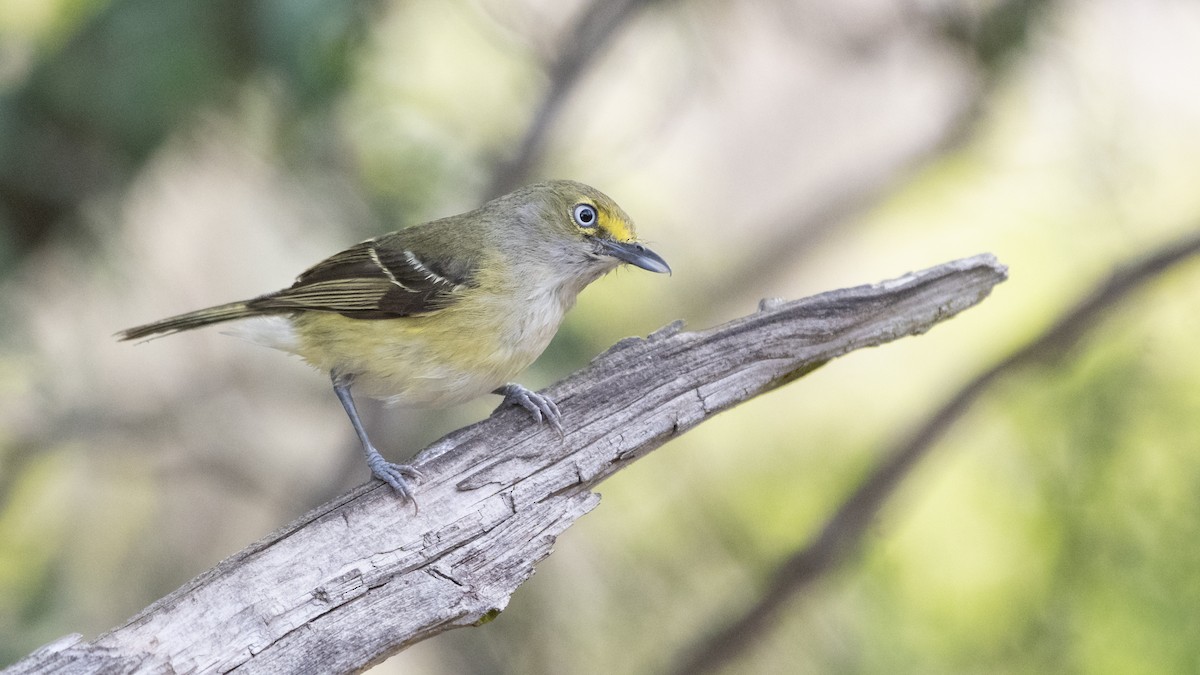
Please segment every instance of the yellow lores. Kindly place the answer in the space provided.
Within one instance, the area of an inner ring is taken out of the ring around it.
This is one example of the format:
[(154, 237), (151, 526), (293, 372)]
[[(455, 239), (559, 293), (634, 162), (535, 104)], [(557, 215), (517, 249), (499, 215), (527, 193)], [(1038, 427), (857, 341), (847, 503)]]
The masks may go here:
[(413, 493), (406, 479), (422, 477), (413, 467), (389, 463), (373, 448), (360, 421), (349, 389), (405, 407), (438, 407), (461, 403), (492, 391), (561, 430), (559, 408), (548, 398), (509, 381), (541, 355), (581, 289), (624, 262), (658, 273), (671, 271), (663, 259), (637, 241), (633, 224), (620, 207), (603, 193), (577, 182), (561, 180), (527, 186), (468, 212), (377, 237), (340, 252), (305, 271), (291, 287), (252, 299), (200, 310), (123, 331), (118, 337), (128, 340), (168, 334), (226, 321), (241, 320), (231, 332), (254, 342), (296, 354), (317, 368), (327, 372), (358, 436), (372, 472), (406, 499)]

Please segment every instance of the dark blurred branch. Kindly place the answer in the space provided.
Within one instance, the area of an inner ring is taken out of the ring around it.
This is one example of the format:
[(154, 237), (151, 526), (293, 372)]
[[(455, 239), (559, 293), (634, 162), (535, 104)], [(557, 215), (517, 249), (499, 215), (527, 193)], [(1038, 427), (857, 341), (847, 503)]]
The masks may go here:
[(1014, 57), (1028, 47), (1033, 27), (1058, 4), (1059, 0), (1004, 0), (990, 6), (979, 16), (970, 16), (965, 5), (946, 5), (933, 10), (939, 19), (936, 23), (937, 32), (964, 48), (981, 67), (987, 77), (994, 79), (1003, 74)]
[(663, 0), (595, 0), (582, 12), (563, 42), (557, 58), (549, 72), (548, 89), (537, 107), (522, 139), (512, 157), (501, 161), (495, 169), (489, 195), (498, 196), (507, 193), (524, 183), (543, 151), (548, 133), (556, 116), (586, 71), (641, 9)]
[(222, 672), (244, 669), (258, 673), (357, 672), (414, 643), (449, 629), (488, 622), (506, 606), (510, 596), (550, 552), (558, 535), (599, 502), (592, 489), (610, 475), (722, 411), (792, 381), (825, 362), (852, 351), (921, 333), (983, 300), (1007, 274), (991, 255), (948, 263), (884, 283), (833, 291), (797, 301), (764, 303), (758, 312), (706, 331), (682, 333), (678, 322), (648, 337), (622, 340), (584, 369), (548, 390), (564, 410), (565, 435), (531, 423), (524, 411), (508, 407), (484, 421), (451, 434), (419, 455), (416, 463), (428, 478), (418, 488), (419, 514), (400, 504), (388, 488), (376, 482), (353, 490), (252, 545), (144, 610), (124, 625), (88, 643), (75, 635), (38, 650), (5, 673)]
[(757, 638), (767, 632), (782, 608), (805, 588), (846, 559), (857, 548), (872, 521), (900, 483), (962, 414), (998, 379), (1016, 370), (1060, 355), (1076, 345), (1087, 331), (1097, 326), (1101, 316), (1134, 291), (1176, 265), (1200, 252), (1200, 231), (1168, 244), (1119, 270), (1093, 290), (1046, 331), (968, 382), (898, 445), (887, 452), (879, 466), (847, 498), (810, 543), (787, 559), (777, 568), (757, 603), (731, 622), (697, 640), (679, 661), (673, 672), (682, 675), (716, 671), (748, 650)]

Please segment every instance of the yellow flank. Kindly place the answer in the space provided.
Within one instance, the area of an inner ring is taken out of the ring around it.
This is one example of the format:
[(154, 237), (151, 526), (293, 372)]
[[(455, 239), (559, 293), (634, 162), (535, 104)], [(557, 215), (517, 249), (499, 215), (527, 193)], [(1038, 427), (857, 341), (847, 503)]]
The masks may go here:
[(317, 369), (354, 374), (354, 391), (403, 407), (442, 407), (461, 403), (488, 393), (512, 380), (544, 351), (573, 300), (551, 293), (528, 293), (522, 307), (513, 307), (511, 291), (498, 293), (493, 289), (472, 288), (451, 306), (431, 313), (394, 319), (359, 320), (328, 312), (301, 312), (292, 319), (298, 340), (295, 352)]

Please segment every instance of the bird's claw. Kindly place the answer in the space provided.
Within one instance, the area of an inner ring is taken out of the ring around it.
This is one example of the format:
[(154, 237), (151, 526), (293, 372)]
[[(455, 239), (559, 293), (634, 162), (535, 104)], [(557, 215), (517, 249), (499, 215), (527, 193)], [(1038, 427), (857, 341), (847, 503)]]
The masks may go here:
[(546, 422), (562, 436), (564, 431), (561, 421), (561, 413), (556, 403), (549, 397), (531, 390), (519, 384), (511, 383), (496, 390), (495, 393), (505, 396), (501, 406), (514, 405), (521, 407), (528, 411), (539, 424)]
[(389, 462), (376, 452), (368, 455), (368, 464), (373, 475), (393, 488), (400, 496), (403, 501), (412, 501), (416, 504), (412, 486), (409, 481), (419, 482), (425, 479), (424, 474), (413, 466)]

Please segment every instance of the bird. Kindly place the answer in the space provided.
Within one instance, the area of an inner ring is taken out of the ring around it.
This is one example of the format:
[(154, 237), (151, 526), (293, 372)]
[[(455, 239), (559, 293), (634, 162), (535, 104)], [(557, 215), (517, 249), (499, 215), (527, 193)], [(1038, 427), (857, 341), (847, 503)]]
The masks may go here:
[(672, 273), (665, 260), (639, 240), (632, 220), (618, 204), (596, 188), (571, 180), (552, 180), (526, 186), (492, 200), (475, 210), (408, 227), (360, 242), (307, 268), (290, 287), (248, 299), (193, 311), (118, 332), (119, 341), (144, 340), (230, 321), (229, 334), (295, 355), (327, 375), (357, 437), (372, 475), (390, 486), (402, 500), (414, 500), (414, 485), (425, 478), (413, 465), (388, 462), (369, 439), (358, 413), (353, 394), (379, 399), (399, 408), (439, 408), (462, 403), (492, 392), (504, 397), (502, 404), (521, 406), (540, 424), (546, 422), (562, 434), (561, 411), (552, 399), (512, 381), (541, 355), (582, 289), (624, 263), (655, 273)]

